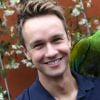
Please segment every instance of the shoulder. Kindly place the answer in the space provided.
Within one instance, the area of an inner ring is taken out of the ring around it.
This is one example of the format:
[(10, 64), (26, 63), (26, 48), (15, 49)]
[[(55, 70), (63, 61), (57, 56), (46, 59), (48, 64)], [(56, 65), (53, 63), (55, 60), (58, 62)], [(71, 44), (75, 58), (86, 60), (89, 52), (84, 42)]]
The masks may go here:
[(29, 97), (29, 92), (28, 91), (29, 89), (28, 88), (24, 90), (20, 95), (15, 98), (15, 100), (30, 100)]
[(34, 91), (38, 90), (36, 89), (38, 82), (37, 84), (37, 80), (31, 85), (33, 86), (29, 86), (31, 87), (25, 89), (19, 96), (17, 96), (15, 100), (30, 100), (30, 97), (33, 93), (33, 95), (37, 93)]
[(100, 92), (100, 77), (94, 77), (91, 79), (95, 86), (95, 88), (97, 88)]
[(72, 73), (77, 82), (79, 87), (82, 91), (83, 90), (87, 89), (85, 90), (89, 89), (89, 90), (93, 88), (98, 89), (99, 89), (100, 92), (100, 77), (92, 77), (81, 75), (76, 72), (73, 71)]
[(23, 91), (23, 93), (18, 96), (15, 100), (54, 100), (53, 97), (49, 94), (47, 90), (45, 90), (45, 89), (41, 84), (38, 79), (32, 84), (33, 85)]
[[(72, 73), (75, 78), (79, 84), (83, 84), (84, 85), (85, 84), (86, 85), (87, 84), (88, 86), (90, 82), (90, 84), (94, 84), (95, 85), (96, 84), (96, 85), (99, 85), (100, 88), (100, 77), (92, 77), (92, 76), (81, 75), (81, 74), (79, 74), (77, 72), (74, 71)], [(86, 83), (86, 84), (85, 83)]]
[(96, 88), (96, 87), (100, 88), (100, 77), (95, 77), (83, 76), (85, 79), (93, 83), (94, 87)]
[(90, 90), (89, 95), (91, 98), (91, 100), (100, 100), (100, 78), (99, 78), (93, 77), (95, 78), (90, 78), (90, 79), (93, 83), (94, 87)]
[(77, 73), (74, 73), (74, 77), (76, 78), (78, 85), (78, 97), (77, 95), (78, 98), (85, 97), (86, 99), (84, 100), (100, 100), (100, 78), (95, 77), (83, 76)]
[(74, 77), (76, 78), (78, 85), (78, 98), (85, 97), (83, 98), (87, 98), (84, 100), (91, 100), (89, 99), (94, 100), (100, 100), (100, 78), (95, 77), (83, 76), (77, 73), (74, 73)]

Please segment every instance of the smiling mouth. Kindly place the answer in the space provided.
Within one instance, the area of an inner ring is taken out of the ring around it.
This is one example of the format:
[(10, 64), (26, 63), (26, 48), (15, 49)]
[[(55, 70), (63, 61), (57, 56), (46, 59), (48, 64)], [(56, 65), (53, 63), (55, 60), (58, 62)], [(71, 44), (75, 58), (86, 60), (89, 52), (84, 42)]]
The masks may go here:
[(57, 58), (57, 59), (46, 62), (43, 64), (54, 65), (58, 65), (63, 58), (64, 57), (59, 57), (61, 58)]

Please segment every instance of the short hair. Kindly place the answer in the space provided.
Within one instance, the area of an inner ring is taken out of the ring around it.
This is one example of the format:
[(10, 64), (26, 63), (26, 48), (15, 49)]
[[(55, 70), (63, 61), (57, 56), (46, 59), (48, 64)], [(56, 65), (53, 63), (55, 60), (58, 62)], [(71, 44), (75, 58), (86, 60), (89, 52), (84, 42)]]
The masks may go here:
[(16, 25), (16, 30), (18, 34), (19, 39), (21, 43), (21, 44), (25, 46), (25, 45), (24, 41), (25, 43), (22, 33), (23, 24), (25, 23), (25, 21), (31, 18), (33, 18), (37, 16), (40, 16), (49, 14), (53, 14), (57, 16), (62, 22), (65, 30), (67, 33), (67, 27), (64, 15), (64, 11), (62, 7), (60, 6), (59, 5), (56, 1), (52, 0), (30, 0), (32, 1), (27, 1), (27, 2), (23, 8), (24, 9), (21, 9), (18, 15), (18, 17)]

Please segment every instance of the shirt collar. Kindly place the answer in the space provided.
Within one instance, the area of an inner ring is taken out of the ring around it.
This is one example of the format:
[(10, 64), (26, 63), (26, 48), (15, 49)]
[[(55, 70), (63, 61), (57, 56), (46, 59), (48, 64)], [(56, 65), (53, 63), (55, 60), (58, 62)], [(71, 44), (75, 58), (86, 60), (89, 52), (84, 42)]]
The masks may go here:
[[(93, 80), (92, 82), (92, 78), (83, 76), (73, 71), (72, 72), (72, 73), (76, 80), (78, 84), (78, 91), (77, 100), (79, 100), (81, 98), (86, 96), (87, 92), (94, 88), (95, 86)], [(37, 85), (37, 89), (39, 89), (39, 91), (43, 93), (43, 91), (46, 95), (46, 97), (47, 95), (49, 99), (49, 97), (53, 99), (53, 98), (44, 88), (39, 81), (38, 77), (35, 83), (36, 85), (37, 83), (36, 87)]]

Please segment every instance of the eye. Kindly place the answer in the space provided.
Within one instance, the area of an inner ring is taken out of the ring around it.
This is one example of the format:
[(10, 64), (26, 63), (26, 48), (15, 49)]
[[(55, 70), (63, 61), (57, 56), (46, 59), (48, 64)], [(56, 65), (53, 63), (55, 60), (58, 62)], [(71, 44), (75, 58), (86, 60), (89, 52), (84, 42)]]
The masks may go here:
[(36, 43), (38, 44), (31, 45), (31, 49), (35, 49), (39, 50), (39, 49), (43, 48), (44, 44), (42, 43)]
[(52, 42), (55, 43), (61, 43), (63, 39), (62, 37), (57, 37), (53, 39)]

